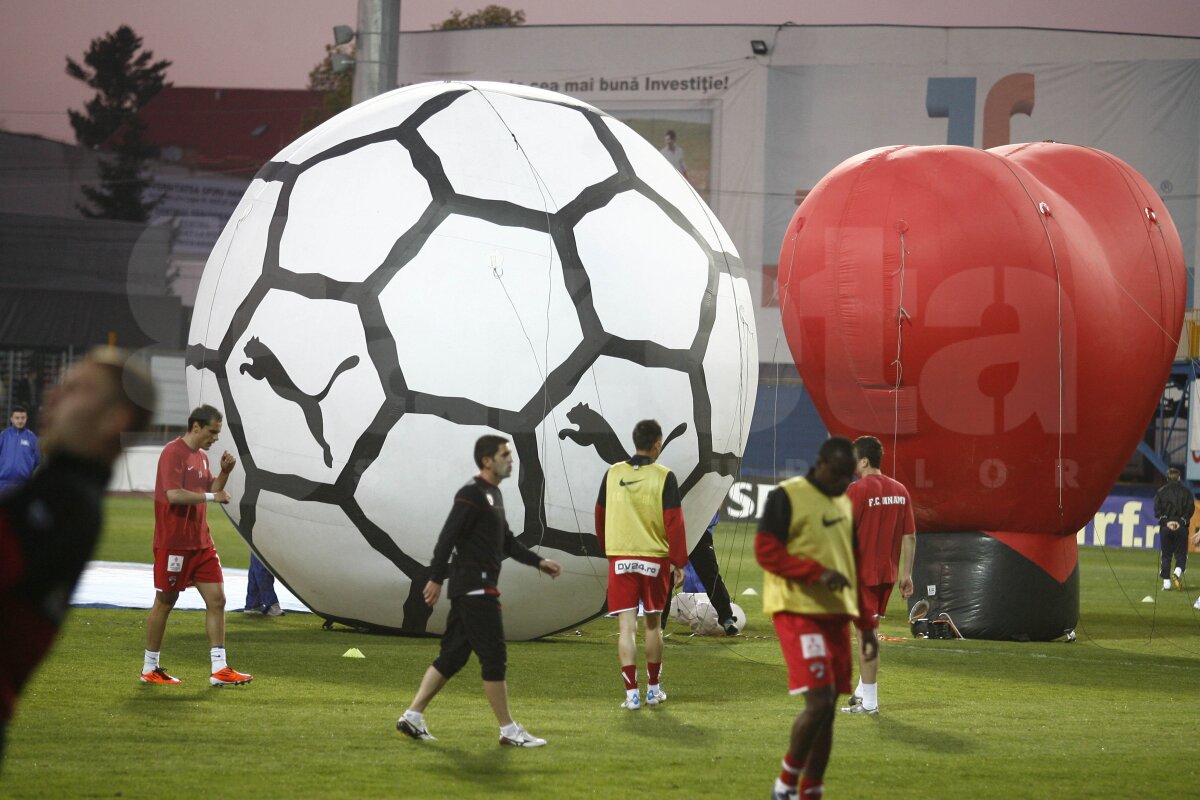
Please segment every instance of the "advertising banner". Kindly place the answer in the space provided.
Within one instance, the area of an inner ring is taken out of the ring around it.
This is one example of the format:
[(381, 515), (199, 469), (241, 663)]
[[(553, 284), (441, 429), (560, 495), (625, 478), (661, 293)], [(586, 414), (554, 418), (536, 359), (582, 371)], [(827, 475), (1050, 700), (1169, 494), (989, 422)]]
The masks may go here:
[[(1154, 498), (1150, 493), (1112, 493), (1104, 502), (1091, 521), (1075, 535), (1080, 545), (1157, 550), (1160, 546), (1158, 520), (1154, 513)], [(721, 508), (722, 521), (736, 523), (754, 523), (762, 517), (767, 496), (777, 483), (759, 480), (738, 480), (733, 483)], [(1200, 509), (1192, 518), (1190, 538), (1200, 531)]]
[(249, 180), (231, 177), (195, 176), (156, 176), (145, 192), (147, 200), (157, 203), (151, 213), (151, 223), (174, 220), (177, 226), (171, 250), (173, 254), (207, 256), (249, 185)]
[[(1180, 233), (1187, 255), (1196, 251), (1198, 151), (1195, 143), (1200, 140), (1200, 60), (1092, 62), (1069, 46), (1054, 53), (1059, 60), (1037, 63), (977, 61), (968, 58), (901, 65), (872, 63), (772, 67), (768, 83), (763, 240), (764, 271), (763, 304), (775, 306), (774, 267), (787, 224), (806, 195), (825, 174), (847, 158), (872, 149), (892, 145), (954, 145), (989, 148), (1012, 143), (1052, 140), (1098, 148), (1121, 158), (1144, 175), (1160, 195)], [(769, 339), (760, 327), (760, 342)]]
[[(1159, 549), (1160, 545), (1158, 520), (1154, 513), (1154, 499), (1152, 495), (1114, 493), (1108, 497), (1089, 523), (1077, 535), (1078, 544), (1126, 548)], [(1189, 541), (1200, 528), (1200, 510), (1192, 518)]]
[(713, 110), (706, 108), (678, 109), (614, 109), (611, 113), (660, 149), (660, 153), (682, 174), (705, 201), (709, 203), (712, 174)]
[(1194, 380), (1190, 382), (1189, 414), (1188, 419), (1188, 457), (1186, 461), (1186, 480), (1191, 481), (1200, 481), (1200, 381)]

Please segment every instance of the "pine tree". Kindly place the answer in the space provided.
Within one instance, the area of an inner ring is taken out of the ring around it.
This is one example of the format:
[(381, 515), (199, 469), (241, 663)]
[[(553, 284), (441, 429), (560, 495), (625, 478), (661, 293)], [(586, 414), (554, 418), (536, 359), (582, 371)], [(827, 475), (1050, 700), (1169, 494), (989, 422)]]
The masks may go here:
[(99, 159), (99, 187), (85, 186), (81, 188), (91, 206), (77, 205), (86, 217), (145, 222), (154, 204), (145, 201), (142, 195), (151, 182), (145, 168), (147, 160), (157, 154), (155, 149), (143, 140), (145, 127), (138, 117), (138, 111), (165, 86), (165, 72), (172, 62), (165, 60), (153, 61), (153, 52), (142, 49), (143, 40), (129, 26), (121, 26), (115, 31), (92, 40), (81, 64), (67, 56), (66, 73), (97, 91), (81, 111), (69, 110), (68, 114), (78, 142), (92, 149), (106, 147), (113, 155)]

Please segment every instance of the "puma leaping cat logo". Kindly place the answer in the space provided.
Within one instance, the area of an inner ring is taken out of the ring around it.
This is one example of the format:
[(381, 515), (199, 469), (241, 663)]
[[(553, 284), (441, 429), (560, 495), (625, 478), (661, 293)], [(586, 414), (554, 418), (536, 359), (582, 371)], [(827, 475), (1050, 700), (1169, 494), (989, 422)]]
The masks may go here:
[[(585, 403), (580, 403), (567, 412), (567, 418), (577, 429), (567, 428), (559, 431), (558, 435), (561, 440), (570, 439), (583, 447), (594, 446), (601, 458), (611, 465), (629, 459), (630, 455), (624, 448), (619, 438), (605, 419)], [(687, 430), (687, 423), (681, 423), (663, 440), (663, 451), (668, 444)]]
[(340, 374), (356, 366), (359, 362), (358, 356), (350, 356), (336, 368), (324, 389), (317, 396), (306, 394), (297, 387), (275, 354), (256, 337), (252, 337), (243, 349), (250, 362), (239, 366), (239, 373), (248, 375), (256, 380), (264, 380), (278, 396), (300, 406), (311, 434), (322, 448), (325, 465), (330, 468), (333, 463), (331, 449), (323, 434), (323, 418), (320, 403), (326, 397)]

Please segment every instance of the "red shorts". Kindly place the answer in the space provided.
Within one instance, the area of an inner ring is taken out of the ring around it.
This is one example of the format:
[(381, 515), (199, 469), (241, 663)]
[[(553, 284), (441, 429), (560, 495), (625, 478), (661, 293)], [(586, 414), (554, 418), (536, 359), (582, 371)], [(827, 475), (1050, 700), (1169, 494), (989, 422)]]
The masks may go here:
[(163, 592), (178, 592), (200, 583), (223, 583), (223, 573), (217, 551), (212, 547), (202, 550), (172, 550), (155, 548), (154, 583), (156, 589)]
[(815, 617), (784, 612), (773, 615), (773, 621), (788, 668), (790, 694), (802, 693), (810, 689), (833, 686), (838, 694), (849, 694), (852, 690), (852, 655), (849, 622), (844, 618)]
[(610, 615), (637, 609), (640, 601), (645, 613), (661, 613), (665, 607), (671, 584), (670, 561), (666, 558), (628, 557), (610, 557), (609, 562), (607, 603)]
[(873, 615), (877, 618), (884, 617), (890, 596), (894, 588), (894, 584), (884, 584), (882, 585), (871, 585), (863, 587), (863, 597), (864, 603), (863, 614)]

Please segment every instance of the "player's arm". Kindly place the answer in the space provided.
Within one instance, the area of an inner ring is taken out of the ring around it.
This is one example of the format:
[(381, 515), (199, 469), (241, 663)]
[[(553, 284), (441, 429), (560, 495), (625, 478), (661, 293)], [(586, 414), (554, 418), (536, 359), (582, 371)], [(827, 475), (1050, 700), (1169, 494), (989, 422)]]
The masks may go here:
[[(1186, 485), (1181, 483), (1185, 490), (1186, 494), (1186, 498), (1183, 503), (1182, 516), (1183, 527), (1187, 527), (1190, 523), (1195, 511), (1195, 499), (1190, 489)], [(1181, 497), (1184, 495), (1181, 492)]]
[(681, 504), (681, 498), (676, 478), (673, 472), (669, 472), (665, 481), (662, 496), (663, 519), (668, 541), (668, 557), (670, 562), (679, 572), (681, 582), (683, 568), (688, 561), (685, 524)]
[(436, 604), (446, 577), (450, 557), (462, 533), (470, 529), (478, 512), (478, 507), (471, 497), (472, 487), (467, 485), (456, 494), (454, 502), (436, 542), (430, 566), (430, 576), (423, 590), (423, 596), (427, 604), (431, 607)]
[(519, 562), (536, 568), (553, 578), (561, 574), (561, 565), (550, 559), (543, 558), (528, 548), (515, 537), (510, 527), (505, 522), (505, 534), (503, 548), (505, 555)]
[(193, 491), (182, 488), (183, 482), (183, 474), (186, 467), (185, 459), (179, 458), (172, 458), (165, 453), (160, 459), (158, 477), (162, 485), (168, 487), (165, 492), (167, 502), (172, 505), (201, 505), (211, 501), (226, 503), (230, 502), (230, 496), (223, 489), (224, 481), (219, 489), (214, 486), (212, 491), (206, 493)]
[(911, 496), (906, 494), (904, 525), (901, 541), (900, 568), (900, 588), (902, 597), (907, 598), (911, 596), (913, 591), (912, 571), (915, 558), (916, 540), (915, 518), (913, 513)]
[(174, 457), (174, 453), (164, 452), (159, 459), (158, 474), (159, 483), (165, 487), (165, 494), (167, 502), (172, 505), (200, 505), (209, 501), (205, 493), (187, 490), (183, 488), (183, 476), (186, 465), (183, 459)]
[(208, 493), (196, 492), (179, 488), (166, 490), (168, 503), (174, 505), (200, 505), (213, 501), (225, 504), (231, 500), (230, 495), (222, 489), (218, 489), (214, 484), (214, 491)]
[(901, 542), (900, 571), (899, 582), (902, 597), (907, 598), (911, 596), (913, 592), (912, 570), (915, 557), (916, 539), (915, 532), (902, 536)]
[[(1173, 491), (1173, 485), (1169, 484), (1163, 489), (1172, 489), (1169, 497), (1164, 497), (1161, 504), (1160, 524), (1173, 531), (1185, 527), (1190, 519), (1190, 510), (1184, 507), (1189, 504), (1184, 501), (1183, 492)], [(1156, 510), (1158, 505), (1159, 495), (1156, 495)], [(1194, 501), (1190, 504), (1194, 507)], [(1186, 491), (1189, 496), (1190, 491)]]
[(214, 493), (219, 492), (224, 490), (227, 480), (237, 463), (236, 458), (226, 450), (222, 455), (220, 462), (220, 473), (212, 480), (211, 489)]
[(776, 488), (769, 494), (761, 523), (755, 538), (755, 555), (760, 566), (765, 570), (785, 578), (808, 584), (814, 584), (821, 580), (827, 569), (818, 561), (796, 557), (787, 552), (787, 543), (791, 521), (791, 510), (790, 501), (784, 489)]
[(595, 529), (599, 548), (602, 554), (606, 554), (605, 537), (606, 503), (607, 477), (607, 471), (601, 483), (599, 493), (594, 512)]

